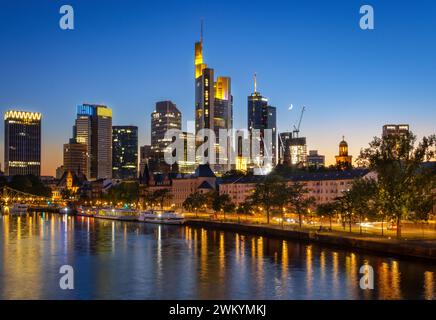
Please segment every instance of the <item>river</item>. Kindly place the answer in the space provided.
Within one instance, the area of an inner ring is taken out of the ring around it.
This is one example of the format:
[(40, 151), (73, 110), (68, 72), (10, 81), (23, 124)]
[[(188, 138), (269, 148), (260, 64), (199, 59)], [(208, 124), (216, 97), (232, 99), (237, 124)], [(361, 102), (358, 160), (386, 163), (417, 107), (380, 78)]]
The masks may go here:
[[(409, 260), (329, 248), (321, 246), (248, 235), (183, 226), (170, 226), (103, 220), (81, 217), (69, 217), (56, 214), (34, 213), (25, 216), (0, 216), (0, 299), (436, 299), (436, 265), (431, 262)], [(364, 264), (369, 264), (374, 269), (374, 290), (362, 290), (359, 285), (360, 278), (359, 269)], [(70, 265), (74, 271), (74, 290), (62, 290), (59, 283), (62, 276), (59, 271), (62, 265)]]

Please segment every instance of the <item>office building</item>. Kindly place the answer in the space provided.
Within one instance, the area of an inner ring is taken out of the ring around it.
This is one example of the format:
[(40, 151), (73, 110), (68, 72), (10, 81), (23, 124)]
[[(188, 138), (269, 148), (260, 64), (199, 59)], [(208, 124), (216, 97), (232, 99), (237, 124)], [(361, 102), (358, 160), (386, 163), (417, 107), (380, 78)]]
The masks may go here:
[(182, 117), (181, 113), (177, 108), (175, 104), (170, 101), (162, 101), (156, 103), (156, 109), (151, 115), (151, 143), (152, 163), (150, 163), (150, 169), (154, 172), (168, 172), (174, 169), (165, 162), (164, 156), (168, 146), (172, 142), (172, 138), (166, 139), (165, 136), (166, 132), (171, 129), (181, 130), (182, 122)]
[[(230, 137), (226, 136), (222, 143), (225, 145), (227, 152), (220, 152), (219, 137), (220, 129), (228, 130), (233, 128), (233, 98), (231, 94), (231, 79), (228, 77), (223, 77), (219, 76), (215, 82), (214, 69), (207, 67), (203, 60), (203, 38), (201, 35), (201, 40), (195, 43), (195, 130), (196, 134), (203, 129), (211, 129), (215, 134), (216, 142), (211, 145), (216, 154), (215, 159), (215, 163), (210, 164), (213, 171), (220, 174), (230, 170), (230, 161), (228, 151), (230, 147)], [(204, 140), (197, 140), (197, 145), (203, 144)]]
[(102, 105), (84, 104), (77, 107), (77, 116), (73, 130), (73, 136), (76, 142), (87, 145), (88, 165), (86, 175), (90, 180), (101, 179), (110, 179), (112, 176), (112, 110), (106, 106)]
[[(277, 164), (277, 149), (276, 108), (268, 104), (268, 99), (262, 96), (257, 90), (257, 80), (255, 74), (254, 79), (254, 92), (248, 97), (247, 112), (247, 123), (251, 144), (253, 144), (253, 130), (257, 128), (260, 132), (260, 148), (259, 152), (256, 152), (252, 145), (250, 150), (251, 164), (253, 166), (262, 165), (265, 163), (261, 160), (268, 155), (272, 160), (272, 168)], [(267, 140), (264, 140), (265, 134), (265, 129), (270, 129), (272, 134), (270, 144), (268, 148), (265, 148), (265, 144)], [(266, 150), (271, 150), (272, 154), (271, 155), (267, 154)]]
[(293, 132), (283, 132), (279, 134), (279, 162), (284, 165), (288, 167), (295, 167), (302, 168), (307, 166), (307, 145), (305, 137), (298, 137), (295, 131)]
[(324, 155), (320, 155), (318, 154), (318, 150), (311, 150), (310, 149), (309, 154), (307, 157), (307, 163), (308, 167), (313, 168), (317, 168), (317, 169), (325, 166), (325, 157)]
[(4, 153), (5, 175), (9, 176), (20, 175), (26, 175), (31, 174), (39, 177), (41, 173), (41, 124), (42, 114), (35, 112), (8, 110), (4, 116), (5, 131), (4, 140)]
[(401, 124), (397, 125), (393, 124), (387, 124), (389, 125), (384, 125), (383, 128), (382, 135), (383, 137), (395, 135), (401, 136), (402, 135), (407, 135), (409, 132), (409, 125), (405, 124)]
[(138, 174), (138, 127), (134, 126), (113, 126), (112, 131), (112, 164), (113, 166), (112, 177), (118, 179), (136, 179)]
[(82, 143), (78, 143), (75, 139), (70, 139), (70, 143), (64, 144), (63, 151), (63, 164), (62, 168), (63, 172), (69, 172), (73, 173), (77, 175), (82, 174), (86, 174), (88, 171), (88, 150), (87, 145)]

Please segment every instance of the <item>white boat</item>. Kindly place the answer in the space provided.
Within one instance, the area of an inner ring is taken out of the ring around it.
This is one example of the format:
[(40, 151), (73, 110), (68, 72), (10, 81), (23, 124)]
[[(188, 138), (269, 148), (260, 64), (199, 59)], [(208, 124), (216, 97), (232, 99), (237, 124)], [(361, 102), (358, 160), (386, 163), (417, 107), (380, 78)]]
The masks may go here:
[(98, 213), (98, 209), (95, 207), (87, 207), (79, 206), (77, 209), (77, 214), (78, 216), (93, 217)]
[(138, 219), (138, 211), (133, 209), (124, 209), (106, 208), (102, 208), (97, 211), (97, 212), (94, 216), (98, 218), (102, 218), (115, 220), (132, 221), (137, 221)]
[[(28, 210), (28, 206), (29, 205), (25, 204), (16, 203), (12, 205), (14, 206), (8, 208), (9, 214), (26, 214)], [(5, 211), (7, 210), (5, 207)]]
[(162, 224), (175, 224), (179, 225), (184, 223), (185, 222), (184, 217), (183, 215), (175, 213), (174, 211), (166, 211), (151, 210), (147, 211), (144, 211), (140, 212), (138, 221), (144, 222)]

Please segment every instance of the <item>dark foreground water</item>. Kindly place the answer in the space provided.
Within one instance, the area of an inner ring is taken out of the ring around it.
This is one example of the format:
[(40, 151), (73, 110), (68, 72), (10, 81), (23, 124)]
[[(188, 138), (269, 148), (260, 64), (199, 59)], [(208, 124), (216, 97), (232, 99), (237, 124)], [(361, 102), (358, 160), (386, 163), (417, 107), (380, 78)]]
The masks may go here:
[[(0, 216), (0, 299), (7, 299), (432, 299), (436, 298), (435, 265), (431, 263), (411, 261), (339, 250), (294, 242), (196, 228), (107, 221), (81, 217), (68, 217), (37, 213), (22, 217)], [(359, 269), (365, 262), (373, 266), (375, 273), (374, 290), (361, 290)], [(62, 290), (58, 284), (62, 275), (58, 272), (62, 265), (71, 265), (74, 269), (74, 290)]]

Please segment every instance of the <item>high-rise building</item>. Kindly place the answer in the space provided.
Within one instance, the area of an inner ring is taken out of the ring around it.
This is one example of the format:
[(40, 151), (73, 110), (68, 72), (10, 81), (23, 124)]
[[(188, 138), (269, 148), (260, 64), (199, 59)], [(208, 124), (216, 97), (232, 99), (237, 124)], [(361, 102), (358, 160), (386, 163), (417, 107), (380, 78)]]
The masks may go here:
[(4, 154), (5, 160), (5, 175), (9, 176), (18, 175), (23, 175), (32, 174), (36, 176), (40, 176), (41, 170), (41, 125), (42, 113), (12, 110), (9, 110), (4, 114), (5, 128)]
[(352, 158), (353, 157), (348, 154), (348, 145), (343, 136), (343, 140), (340, 142), (339, 147), (339, 155), (335, 157), (336, 161), (336, 165), (339, 169), (344, 170), (351, 169), (352, 165)]
[(286, 166), (291, 167), (300, 167), (298, 168), (306, 167), (307, 163), (307, 147), (306, 138), (297, 136), (296, 132), (281, 132), (279, 135), (279, 155), (280, 163)]
[(145, 168), (148, 167), (150, 159), (152, 159), (151, 145), (145, 145), (140, 147), (139, 160), (140, 158), (139, 166), (140, 168), (139, 171), (141, 175), (143, 173)]
[(382, 133), (383, 137), (388, 136), (397, 135), (402, 136), (400, 135), (405, 135), (409, 133), (409, 125), (405, 124), (401, 124), (397, 125), (393, 124), (383, 125), (383, 129)]
[(138, 170), (138, 127), (134, 126), (113, 126), (112, 130), (113, 134), (112, 141), (112, 151), (113, 153), (112, 158), (113, 172), (112, 177), (118, 179), (136, 179)]
[[(268, 104), (268, 99), (262, 96), (257, 90), (257, 85), (256, 74), (254, 80), (254, 91), (248, 98), (247, 117), (248, 115), (247, 123), (250, 139), (252, 142), (253, 133), (253, 129), (258, 129), (260, 132), (260, 154), (255, 154), (254, 150), (250, 148), (250, 156), (252, 161), (258, 164), (257, 158), (261, 159), (269, 155), (272, 159), (272, 166), (276, 166), (277, 138), (276, 115), (276, 108)], [(272, 137), (269, 148), (265, 148), (266, 139), (264, 140), (265, 129), (270, 129), (272, 133)], [(265, 150), (269, 149), (272, 151), (272, 155), (266, 154)]]
[(56, 179), (59, 180), (61, 179), (64, 174), (65, 171), (63, 165), (62, 165), (56, 168)]
[[(179, 173), (192, 174), (194, 173), (196, 168), (195, 157), (195, 136), (193, 133), (185, 132), (180, 132), (179, 138), (182, 142), (184, 147), (183, 149), (184, 151), (183, 156), (180, 157), (176, 154), (178, 158), (177, 163), (177, 170)], [(192, 154), (192, 158), (190, 160), (189, 154)]]
[(162, 101), (156, 103), (156, 109), (151, 115), (151, 149), (153, 160), (150, 170), (157, 172), (169, 172), (172, 168), (165, 161), (164, 156), (168, 146), (173, 141), (170, 139), (166, 139), (165, 135), (168, 130), (173, 129), (181, 130), (182, 122), (182, 117), (181, 113), (177, 108), (175, 104), (170, 101)]
[(88, 162), (88, 171), (86, 175), (90, 180), (112, 178), (112, 110), (105, 105), (84, 104), (77, 107), (77, 117), (75, 123), (73, 135), (76, 141), (87, 146)]
[(82, 143), (78, 143), (75, 139), (70, 139), (70, 143), (64, 144), (63, 151), (63, 168), (62, 168), (64, 172), (71, 172), (77, 175), (80, 173), (85, 175), (88, 171), (88, 149), (87, 145)]
[[(218, 173), (224, 173), (230, 169), (230, 163), (228, 155), (222, 155), (220, 151), (219, 140), (219, 133), (220, 129), (228, 130), (233, 128), (233, 98), (231, 94), (231, 79), (228, 77), (223, 77), (219, 76), (215, 83), (214, 69), (207, 67), (203, 60), (203, 38), (201, 35), (201, 40), (195, 43), (195, 126), (196, 134), (203, 129), (209, 129), (214, 131), (216, 139), (214, 147), (216, 152), (215, 164), (211, 164), (211, 168)], [(226, 149), (229, 150), (230, 144), (230, 137), (226, 137), (226, 141), (222, 142), (226, 145)], [(199, 140), (196, 144), (202, 144), (204, 141)]]
[(314, 168), (318, 168), (326, 166), (325, 165), (325, 157), (324, 155), (320, 155), (318, 154), (318, 150), (311, 150), (310, 149), (309, 154), (307, 157), (307, 161), (308, 167)]

